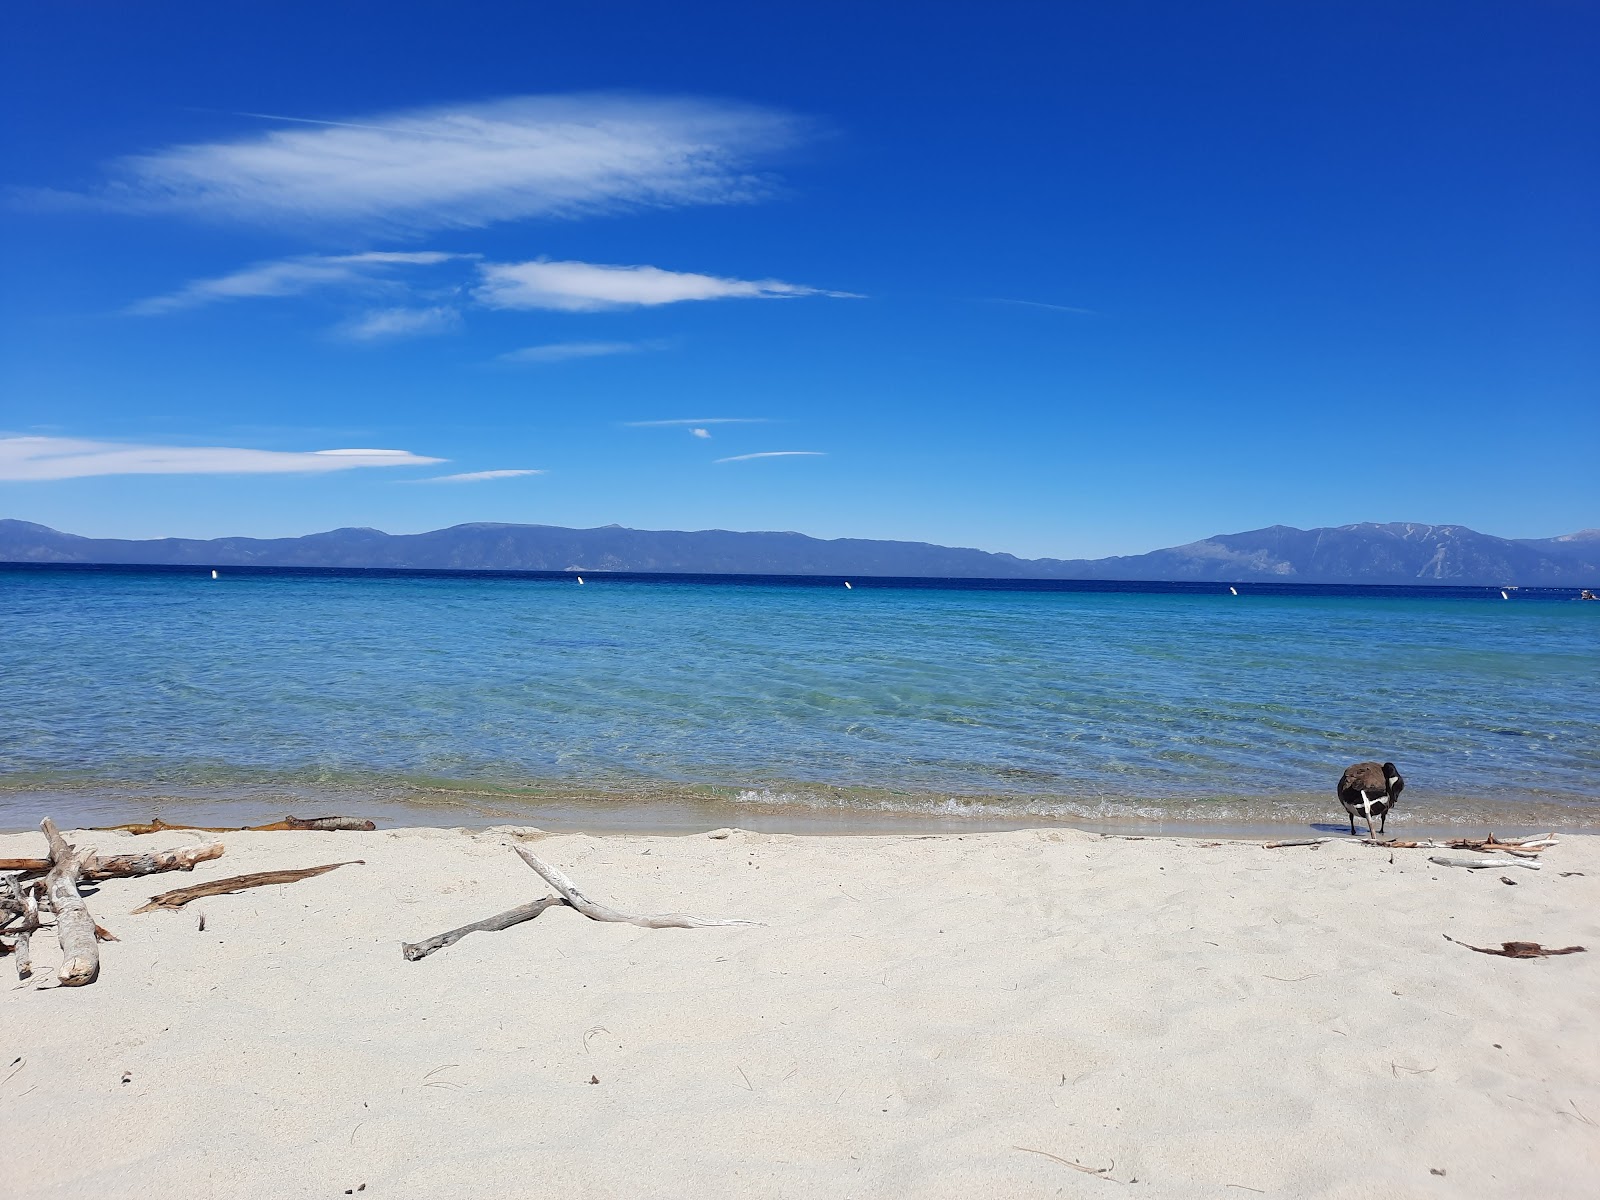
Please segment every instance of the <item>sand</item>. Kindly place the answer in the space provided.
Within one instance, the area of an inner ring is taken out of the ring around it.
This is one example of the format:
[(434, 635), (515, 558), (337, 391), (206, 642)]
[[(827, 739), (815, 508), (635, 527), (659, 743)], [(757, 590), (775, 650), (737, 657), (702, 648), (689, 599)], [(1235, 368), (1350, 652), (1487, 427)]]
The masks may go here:
[[(9, 957), (0, 964), (0, 1189), (9, 1197), (368, 1197), (1075, 1196), (1593, 1196), (1600, 1156), (1600, 837), (1566, 835), (1539, 870), (1472, 872), (1430, 866), (1425, 850), (1385, 852), (1346, 842), (1312, 850), (1045, 831), (961, 836), (555, 836), (507, 830), (403, 829), (366, 834), (225, 834), (226, 856), (186, 874), (102, 883), (90, 905), (120, 941), (104, 945), (101, 980), (80, 990), (17, 984)], [(762, 926), (664, 931), (594, 923), (563, 907), (507, 932), (477, 934), (416, 963), (399, 946), (547, 893), (510, 847), (520, 839), (599, 899), (633, 912), (677, 911), (760, 920)], [(215, 877), (355, 858), (366, 861), (304, 882), (202, 901), (181, 912), (130, 913), (154, 892)], [(1470, 952), (1442, 935), (1486, 946), (1512, 939), (1590, 946), (1591, 953), (1520, 962)], [(152, 849), (210, 835), (68, 835), (104, 850)], [(37, 979), (51, 980), (58, 952), (46, 936), (36, 938)], [(0, 856), (40, 852), (40, 836), (0, 836)]]

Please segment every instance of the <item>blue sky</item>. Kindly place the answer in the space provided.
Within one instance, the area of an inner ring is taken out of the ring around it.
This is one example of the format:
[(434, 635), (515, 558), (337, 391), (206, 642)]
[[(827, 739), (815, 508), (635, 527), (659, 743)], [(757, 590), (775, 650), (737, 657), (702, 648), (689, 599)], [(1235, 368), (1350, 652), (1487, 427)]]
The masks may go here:
[(0, 18), (5, 260), (0, 313), (0, 514), (101, 536), (289, 535), (350, 524), (407, 532), (473, 520), (674, 528), (793, 529), (821, 536), (899, 537), (1058, 557), (1134, 552), (1277, 522), (1305, 526), (1372, 520), (1458, 522), (1505, 536), (1545, 536), (1599, 524), (1600, 212), (1600, 7), (1591, 2), (883, 4), (300, 4), (11, 5)]

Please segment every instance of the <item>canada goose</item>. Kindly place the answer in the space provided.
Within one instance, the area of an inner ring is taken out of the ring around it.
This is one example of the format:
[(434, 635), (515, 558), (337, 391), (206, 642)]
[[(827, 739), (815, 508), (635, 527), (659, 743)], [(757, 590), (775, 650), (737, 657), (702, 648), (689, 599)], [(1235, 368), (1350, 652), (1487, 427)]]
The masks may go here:
[[(1337, 786), (1337, 796), (1350, 818), (1350, 833), (1356, 834), (1355, 817), (1358, 809), (1366, 820), (1370, 834), (1374, 839), (1385, 829), (1387, 812), (1394, 807), (1404, 787), (1404, 781), (1393, 763), (1361, 762), (1348, 767), (1343, 773)], [(1375, 814), (1380, 820), (1377, 832), (1372, 829), (1372, 819)]]

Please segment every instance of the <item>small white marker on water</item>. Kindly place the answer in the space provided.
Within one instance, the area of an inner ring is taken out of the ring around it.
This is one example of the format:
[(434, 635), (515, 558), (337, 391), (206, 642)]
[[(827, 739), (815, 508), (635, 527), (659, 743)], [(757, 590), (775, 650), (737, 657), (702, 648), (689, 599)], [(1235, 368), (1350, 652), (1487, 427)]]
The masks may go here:
[(1509, 600), (1508, 594), (1506, 590), (1501, 590), (1500, 595), (1503, 600)]
[(584, 584), (584, 581), (580, 574), (580, 576), (577, 576), (577, 582), (580, 586)]
[(844, 581), (844, 587), (848, 590), (852, 590), (852, 584), (848, 581)]
[(213, 569), (211, 572), (211, 578), (216, 581), (219, 577), (217, 570)]
[(1238, 592), (1236, 588), (1230, 585), (1229, 590), (1232, 595), (1237, 596)]

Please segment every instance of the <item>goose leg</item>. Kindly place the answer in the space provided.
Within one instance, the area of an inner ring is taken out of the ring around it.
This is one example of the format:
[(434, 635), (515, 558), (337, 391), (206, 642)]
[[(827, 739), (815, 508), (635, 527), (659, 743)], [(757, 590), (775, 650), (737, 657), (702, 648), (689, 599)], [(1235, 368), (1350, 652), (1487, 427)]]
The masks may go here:
[(1347, 814), (1349, 818), (1350, 826), (1350, 833), (1352, 836), (1356, 834), (1356, 830), (1354, 818), (1354, 809), (1347, 806)]

